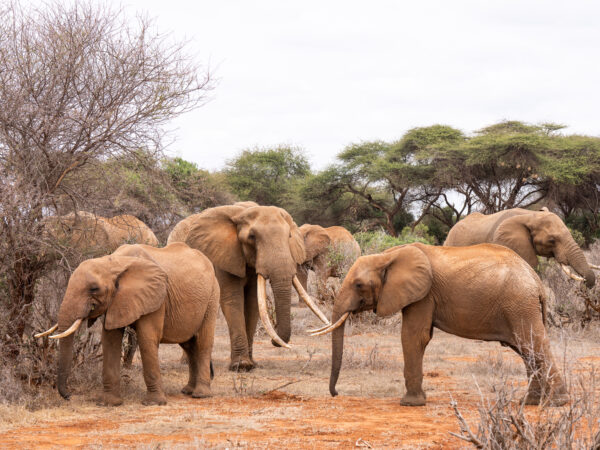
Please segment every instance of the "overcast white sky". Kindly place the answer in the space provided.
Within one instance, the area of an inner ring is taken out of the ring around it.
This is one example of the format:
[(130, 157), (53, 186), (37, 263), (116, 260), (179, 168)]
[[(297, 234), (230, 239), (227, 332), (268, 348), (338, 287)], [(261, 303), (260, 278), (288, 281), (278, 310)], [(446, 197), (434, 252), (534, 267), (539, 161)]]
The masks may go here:
[(305, 149), (315, 169), (325, 168), (348, 143), (373, 139), (394, 140), (413, 127), (444, 123), (469, 132), (504, 119), (532, 122), (553, 121), (568, 124), (567, 132), (600, 135), (598, 107), (600, 100), (600, 1), (377, 1), (244, 1), (122, 0), (127, 13), (144, 12), (155, 19), (160, 31), (172, 31), (176, 37), (192, 39), (192, 48), (202, 62), (209, 65), (219, 81), (209, 104), (176, 120), (172, 152), (207, 169), (218, 169), (244, 148), (292, 143)]

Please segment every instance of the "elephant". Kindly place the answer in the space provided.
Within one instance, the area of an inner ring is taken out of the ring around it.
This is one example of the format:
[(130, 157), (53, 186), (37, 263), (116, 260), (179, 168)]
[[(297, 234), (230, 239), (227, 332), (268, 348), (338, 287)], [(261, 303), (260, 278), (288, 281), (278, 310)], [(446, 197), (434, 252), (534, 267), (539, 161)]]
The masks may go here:
[[(63, 216), (50, 216), (45, 219), (45, 232), (64, 245), (76, 249), (89, 257), (96, 257), (108, 254), (116, 250), (121, 244), (134, 243), (158, 246), (158, 240), (150, 228), (144, 223), (132, 215), (120, 215), (110, 218), (106, 218), (84, 211), (76, 211)], [(137, 344), (135, 332), (128, 328), (126, 335), (126, 349), (124, 357), (125, 367), (131, 367)]]
[(341, 277), (342, 265), (335, 262), (331, 264), (327, 257), (328, 253), (332, 250), (338, 251), (347, 257), (354, 261), (361, 255), (361, 250), (359, 245), (349, 231), (343, 227), (339, 226), (334, 226), (325, 228), (318, 225), (304, 224), (298, 228), (304, 239), (306, 258), (303, 264), (298, 266), (297, 276), (306, 291), (307, 287), (308, 270), (314, 270), (317, 277), (317, 284), (324, 287), (329, 277)]
[(360, 257), (350, 269), (335, 300), (331, 321), (333, 325), (312, 331), (311, 335), (320, 335), (332, 332), (332, 363), (329, 388), (331, 396), (337, 396), (336, 386), (342, 362), (345, 321), (350, 313), (372, 310), (379, 316), (387, 316), (402, 310), (401, 342), (403, 350), (406, 393), (399, 403), (409, 406), (424, 406), (427, 398), (422, 388), (424, 351), (432, 336), (434, 327), (463, 338), (496, 341), (511, 348), (522, 357), (531, 380), (525, 401), (528, 405), (547, 401), (554, 405), (561, 405), (568, 401), (565, 385), (554, 362), (545, 328), (546, 294), (541, 281), (533, 269), (512, 250), (496, 244), (482, 244), (465, 247), (444, 247), (415, 243), (391, 248), (382, 253)]
[(158, 353), (159, 343), (178, 343), (186, 351), (189, 362), (189, 380), (182, 392), (195, 398), (210, 397), (210, 362), (218, 310), (219, 288), (212, 263), (200, 252), (182, 243), (174, 243), (161, 249), (142, 244), (123, 245), (110, 255), (83, 261), (71, 275), (59, 312), (57, 324), (45, 332), (37, 334), (37, 338), (48, 335), (57, 329), (59, 333), (49, 337), (60, 340), (57, 385), (60, 395), (67, 400), (70, 396), (67, 385), (72, 360), (74, 334), (84, 319), (89, 325), (103, 314), (102, 342), (103, 364), (102, 376), (104, 389), (101, 404), (114, 406), (122, 404), (120, 389), (120, 373), (121, 344), (125, 326), (131, 326), (136, 330), (147, 392), (142, 404), (166, 404), (166, 397), (162, 389)]
[(62, 216), (50, 216), (45, 219), (45, 232), (66, 246), (76, 248), (88, 255), (93, 256), (105, 255), (114, 251), (121, 245), (127, 243), (137, 243), (158, 246), (158, 240), (150, 228), (134, 216), (130, 215), (120, 215), (110, 218), (106, 218), (84, 211), (78, 211)]
[[(451, 228), (443, 246), (465, 246), (483, 243), (493, 243), (505, 246), (513, 250), (523, 258), (531, 267), (536, 268), (538, 264), (537, 256), (554, 257), (568, 275), (579, 280), (585, 279), (586, 284), (590, 289), (595, 283), (595, 274), (587, 261), (583, 252), (574, 240), (569, 230), (559, 217), (544, 207), (539, 211), (535, 211), (518, 208), (511, 209), (487, 215), (476, 212), (469, 215)], [(572, 274), (568, 266), (572, 267), (581, 277)]]
[[(284, 209), (272, 206), (259, 206), (250, 202), (211, 208), (187, 218), (175, 226), (167, 242), (181, 241), (203, 252), (213, 262), (221, 290), (220, 304), (228, 325), (231, 348), (231, 358), (229, 369), (233, 371), (250, 371), (257, 365), (253, 358), (253, 340), (259, 315), (273, 345), (287, 347), (291, 336), (291, 289), (293, 285), (301, 297), (325, 324), (328, 320), (305, 291), (295, 275), (297, 265), (305, 260), (304, 242), (299, 230), (292, 218)], [(268, 315), (266, 302), (266, 279), (270, 280), (273, 291), (277, 324), (274, 330)]]

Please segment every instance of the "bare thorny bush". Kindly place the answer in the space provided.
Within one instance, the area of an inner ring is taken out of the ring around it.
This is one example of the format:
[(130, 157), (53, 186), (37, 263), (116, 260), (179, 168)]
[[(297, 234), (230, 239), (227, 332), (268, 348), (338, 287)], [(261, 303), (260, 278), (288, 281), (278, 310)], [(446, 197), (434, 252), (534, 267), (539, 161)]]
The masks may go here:
[[(487, 398), (479, 388), (480, 398), (477, 411), (479, 417), (475, 431), (462, 414), (457, 401), (452, 398), (451, 405), (459, 425), (459, 433), (450, 433), (478, 448), (491, 449), (543, 449), (550, 448), (573, 449), (600, 449), (600, 396), (597, 372), (593, 366), (580, 370), (574, 370), (573, 361), (568, 360), (567, 341), (563, 339), (562, 375), (567, 386), (570, 402), (563, 407), (552, 407), (543, 401), (540, 406), (525, 406), (522, 386), (517, 385), (510, 371), (506, 370), (500, 373), (492, 388), (493, 395)], [(537, 373), (533, 370), (525, 389), (528, 389)], [(533, 369), (533, 361), (526, 361), (527, 365)]]
[(49, 361), (54, 347), (44, 342), (40, 347), (29, 338), (34, 327), (47, 328), (55, 322), (56, 305), (35, 302), (37, 291), (42, 288), (44, 275), (58, 283), (63, 275), (50, 274), (71, 257), (56, 254), (60, 247), (43, 235), (44, 217), (85, 209), (110, 192), (91, 192), (89, 178), (82, 175), (87, 168), (114, 159), (139, 159), (140, 151), (156, 160), (162, 155), (167, 122), (174, 117), (202, 104), (212, 84), (210, 77), (185, 54), (185, 45), (157, 32), (149, 20), (140, 17), (132, 26), (122, 11), (91, 2), (62, 3), (57, 0), (38, 6), (24, 6), (16, 0), (0, 5), (0, 180), (0, 355), (20, 377), (34, 384), (51, 377), (52, 370), (43, 361)]
[[(582, 282), (575, 282), (565, 275), (558, 264), (553, 261), (546, 261), (541, 264), (540, 276), (547, 289), (549, 299), (548, 304), (548, 317), (549, 325), (559, 328), (568, 328), (574, 330), (581, 330), (592, 327), (597, 327), (600, 320), (600, 288), (598, 284), (592, 289), (587, 289)], [(586, 257), (591, 264), (600, 264), (600, 241), (595, 241), (586, 253)]]

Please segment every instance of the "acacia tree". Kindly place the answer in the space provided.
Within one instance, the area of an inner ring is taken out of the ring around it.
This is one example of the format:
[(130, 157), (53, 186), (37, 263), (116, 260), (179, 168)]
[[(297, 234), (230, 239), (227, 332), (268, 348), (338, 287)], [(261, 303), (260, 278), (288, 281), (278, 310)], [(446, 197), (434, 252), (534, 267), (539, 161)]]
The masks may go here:
[(122, 11), (90, 2), (46, 2), (41, 7), (27, 6), (15, 1), (3, 7), (0, 17), (0, 182), (0, 255), (2, 279), (0, 287), (4, 287), (6, 296), (1, 299), (8, 312), (8, 320), (3, 324), (0, 339), (8, 341), (3, 348), (14, 355), (19, 355), (21, 338), (30, 319), (35, 283), (47, 266), (41, 234), (41, 222), (45, 215), (62, 213), (58, 199), (70, 198), (74, 209), (79, 208), (86, 199), (76, 175), (92, 162), (128, 155), (134, 156), (140, 147), (153, 155), (161, 155), (166, 123), (174, 117), (201, 105), (212, 85), (210, 75), (185, 55), (185, 45), (158, 33), (148, 19), (139, 19), (132, 24)]

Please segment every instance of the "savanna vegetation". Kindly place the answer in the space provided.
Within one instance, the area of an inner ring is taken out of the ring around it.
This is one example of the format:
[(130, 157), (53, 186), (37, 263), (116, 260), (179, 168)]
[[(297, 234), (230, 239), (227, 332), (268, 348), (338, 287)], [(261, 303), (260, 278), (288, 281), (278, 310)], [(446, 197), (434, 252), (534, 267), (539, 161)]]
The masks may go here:
[[(60, 243), (44, 231), (44, 218), (84, 210), (106, 217), (131, 213), (149, 226), (163, 245), (170, 230), (180, 219), (213, 206), (248, 200), (287, 209), (298, 224), (342, 225), (352, 231), (364, 253), (376, 253), (392, 246), (412, 242), (441, 244), (452, 225), (472, 212), (493, 213), (507, 208), (547, 206), (565, 220), (579, 244), (591, 248), (592, 263), (600, 263), (597, 240), (600, 236), (600, 137), (569, 134), (565, 125), (550, 123), (533, 124), (506, 120), (478, 130), (460, 130), (442, 123), (399, 131), (397, 141), (364, 141), (347, 144), (328, 167), (318, 170), (311, 166), (307, 151), (289, 145), (244, 149), (219, 171), (209, 172), (163, 148), (170, 120), (203, 104), (215, 86), (210, 72), (188, 56), (186, 46), (156, 32), (152, 22), (142, 18), (133, 24), (118, 10), (88, 2), (66, 6), (57, 1), (38, 8), (14, 1), (0, 7), (0, 359), (11, 362), (0, 369), (0, 378), (14, 380), (0, 387), (0, 402), (35, 398), (38, 385), (51, 386), (55, 369), (50, 362), (56, 349), (51, 344), (35, 342), (31, 337), (35, 326), (46, 329), (61, 300), (68, 277), (83, 255), (59, 253)], [(577, 334), (600, 317), (593, 295), (566, 283), (556, 266), (542, 264), (540, 273), (554, 293), (549, 320), (558, 329), (577, 327)], [(375, 343), (368, 357), (350, 353), (356, 368), (378, 369), (385, 365)], [(397, 324), (379, 322), (369, 314), (354, 321), (355, 330), (366, 325), (393, 329)], [(477, 441), (493, 440), (493, 419), (486, 411), (481, 412), (487, 427), (479, 430)], [(300, 374), (321, 370), (322, 361), (310, 354)], [(81, 343), (79, 351), (97, 356), (99, 344), (89, 339)], [(481, 351), (472, 365), (488, 357)], [(529, 438), (539, 431), (531, 427)]]

